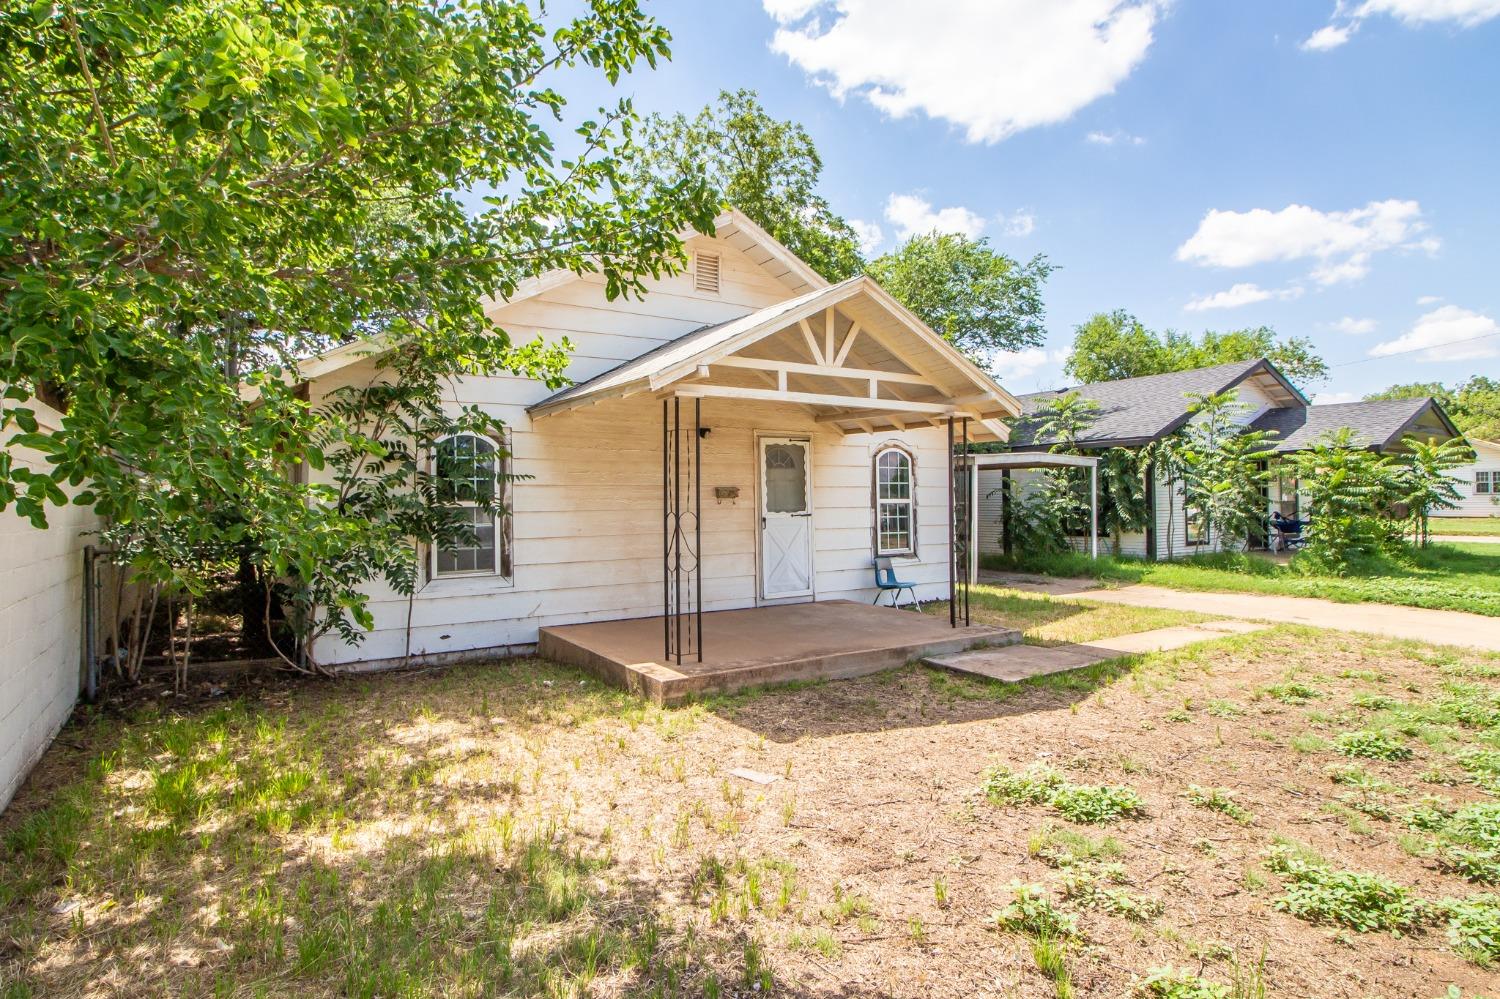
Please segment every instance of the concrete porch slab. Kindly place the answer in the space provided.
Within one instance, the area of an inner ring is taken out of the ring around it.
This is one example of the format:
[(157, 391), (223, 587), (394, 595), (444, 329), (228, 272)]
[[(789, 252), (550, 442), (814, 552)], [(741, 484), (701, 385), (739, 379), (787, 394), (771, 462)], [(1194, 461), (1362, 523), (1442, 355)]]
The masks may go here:
[(664, 662), (663, 618), (652, 617), (541, 628), (538, 655), (582, 667), (609, 683), (643, 694), (660, 703), (673, 703), (693, 696), (802, 680), (847, 678), (873, 673), (928, 656), (949, 654), (984, 646), (1012, 646), (1021, 639), (1017, 631), (989, 626), (950, 627), (947, 615), (931, 615), (846, 601), (826, 601), (749, 609), (711, 612), (703, 615), (704, 661)]
[(1224, 620), (1185, 626), (1163, 628), (1099, 640), (1086, 644), (1071, 644), (1047, 647), (1022, 645), (1000, 648), (975, 650), (924, 658), (924, 665), (1010, 682), (1082, 668), (1103, 661), (1126, 655), (1169, 650), (1204, 641), (1261, 630), (1266, 626), (1249, 622)]

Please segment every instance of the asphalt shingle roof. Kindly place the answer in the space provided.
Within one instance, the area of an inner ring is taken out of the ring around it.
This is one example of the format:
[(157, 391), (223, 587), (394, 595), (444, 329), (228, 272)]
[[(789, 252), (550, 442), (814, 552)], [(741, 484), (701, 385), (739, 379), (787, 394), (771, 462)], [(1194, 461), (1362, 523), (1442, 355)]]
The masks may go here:
[(1055, 391), (1032, 393), (1018, 397), (1023, 406), (1023, 416), (1013, 423), (1011, 442), (1012, 449), (1044, 448), (1055, 442), (1036, 439), (1040, 421), (1034, 415), (1052, 400), (1073, 391), (1100, 404), (1095, 420), (1079, 439), (1081, 445), (1096, 447), (1140, 444), (1170, 433), (1188, 419), (1188, 395), (1217, 393), (1235, 385), (1266, 364), (1263, 358), (1177, 372), (1095, 383)]
[(1381, 447), (1389, 443), (1432, 402), (1428, 397), (1321, 405), (1304, 408), (1282, 408), (1268, 411), (1253, 422), (1252, 429), (1274, 431), (1276, 435), (1269, 442), (1277, 453), (1308, 449), (1320, 436), (1346, 426), (1355, 432), (1356, 442), (1367, 447)]

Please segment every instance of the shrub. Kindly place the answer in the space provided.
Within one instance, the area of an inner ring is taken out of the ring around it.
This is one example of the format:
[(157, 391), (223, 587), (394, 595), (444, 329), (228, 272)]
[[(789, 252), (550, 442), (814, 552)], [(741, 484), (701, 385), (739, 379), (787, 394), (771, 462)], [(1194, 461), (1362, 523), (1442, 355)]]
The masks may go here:
[(1335, 738), (1335, 745), (1339, 752), (1347, 756), (1360, 758), (1379, 759), (1391, 761), (1409, 759), (1413, 752), (1402, 742), (1385, 732), (1366, 730), (1343, 732)]
[(1074, 917), (1056, 907), (1044, 889), (1034, 885), (1012, 884), (1013, 898), (1008, 907), (993, 916), (998, 928), (1035, 937), (1071, 938), (1077, 935), (1077, 925)]
[(1226, 815), (1243, 824), (1249, 823), (1251, 819), (1249, 813), (1234, 800), (1232, 792), (1222, 788), (1207, 789), (1193, 783), (1188, 787), (1187, 798), (1193, 805)]
[(1448, 937), (1455, 951), (1468, 960), (1487, 968), (1500, 959), (1500, 895), (1482, 894), (1459, 900), (1446, 900), (1443, 905), (1448, 917)]
[(1310, 922), (1344, 926), (1359, 932), (1382, 930), (1399, 934), (1417, 928), (1428, 916), (1427, 907), (1405, 888), (1376, 875), (1347, 871), (1333, 871), (1284, 847), (1272, 848), (1268, 866), (1286, 879), (1286, 893), (1274, 902), (1274, 907)]
[(1168, 967), (1152, 969), (1148, 972), (1148, 977), (1137, 986), (1135, 994), (1158, 999), (1231, 999), (1233, 992), (1229, 986), (1211, 982), (1196, 975), (1187, 970)]
[(1299, 682), (1290, 681), (1283, 683), (1269, 686), (1263, 689), (1262, 693), (1284, 703), (1291, 704), (1302, 704), (1325, 696), (1321, 690)]
[(1060, 774), (1050, 768), (1033, 766), (1018, 774), (1001, 767), (994, 768), (987, 773), (983, 787), (986, 796), (994, 803), (1025, 804), (1048, 804), (1071, 821), (1088, 824), (1113, 822), (1123, 817), (1141, 814), (1144, 810), (1143, 801), (1136, 792), (1127, 787), (1115, 785), (1077, 785), (1066, 782)]
[(1116, 821), (1124, 817), (1138, 815), (1144, 813), (1144, 804), (1138, 794), (1128, 787), (1113, 785), (1064, 785), (1055, 791), (1050, 802), (1063, 816), (1073, 821), (1086, 824), (1102, 824)]
[(994, 803), (1025, 804), (1040, 804), (1049, 802), (1054, 791), (1064, 783), (1062, 776), (1050, 768), (1039, 766), (1033, 766), (1018, 774), (1014, 774), (1004, 768), (994, 768), (987, 773), (983, 789), (988, 798)]

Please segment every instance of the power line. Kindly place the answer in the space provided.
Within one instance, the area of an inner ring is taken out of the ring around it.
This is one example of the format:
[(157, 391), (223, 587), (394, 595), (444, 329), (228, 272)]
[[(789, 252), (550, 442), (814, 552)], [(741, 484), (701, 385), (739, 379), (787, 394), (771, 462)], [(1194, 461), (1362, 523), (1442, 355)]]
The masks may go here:
[(1342, 367), (1382, 360), (1407, 354), (1438, 349), (1444, 347), (1500, 336), (1500, 330), (1477, 336), (1448, 341), (1375, 356), (1367, 357), (1352, 361), (1329, 365), (1330, 368)]

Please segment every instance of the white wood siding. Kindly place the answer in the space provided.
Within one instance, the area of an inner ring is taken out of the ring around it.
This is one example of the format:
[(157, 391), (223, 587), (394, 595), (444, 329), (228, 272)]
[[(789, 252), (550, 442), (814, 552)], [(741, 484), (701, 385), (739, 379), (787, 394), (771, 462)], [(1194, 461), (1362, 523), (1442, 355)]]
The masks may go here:
[[(82, 533), (96, 529), (97, 520), (88, 508), (69, 506), (48, 508), (48, 529), (39, 530), (10, 510), (0, 514), (0, 542), (6, 553), (5, 568), (0, 573), (0, 648), (4, 649), (4, 669), (0, 676), (0, 808), (7, 804), (30, 769), (49, 745), (76, 703), (81, 675), (82, 549), (86, 541)], [(34, 451), (6, 447), (16, 461), (40, 472), (51, 469)], [(55, 415), (39, 404), (32, 404), (44, 429), (54, 429)]]
[[(552, 394), (540, 383), (504, 375), (459, 380), (451, 404), (477, 404), (508, 424), (514, 473), (525, 478), (512, 484), (513, 578), (470, 577), (429, 580), (411, 600), (377, 586), (370, 591), (376, 626), (363, 643), (351, 648), (330, 637), (315, 650), (323, 663), (350, 663), (531, 645), (544, 625), (660, 614), (662, 591), (662, 403), (644, 394), (531, 421), (524, 408)], [(702, 423), (712, 431), (702, 443), (704, 609), (755, 607), (758, 597), (757, 433), (808, 437), (812, 441), (815, 599), (873, 598), (872, 461), (881, 444), (898, 440), (916, 455), (917, 558), (898, 560), (900, 577), (914, 581), (921, 599), (947, 597), (946, 432), (938, 428), (848, 437), (815, 422), (805, 408), (780, 404), (704, 399)], [(689, 272), (653, 282), (645, 299), (606, 301), (602, 279), (589, 277), (553, 288), (535, 298), (491, 311), (515, 341), (568, 338), (575, 348), (569, 376), (582, 382), (702, 325), (724, 321), (791, 297), (790, 290), (724, 241), (698, 237), (687, 245), (721, 253), (721, 292), (698, 292)], [(315, 404), (339, 385), (366, 383), (373, 365), (365, 360), (316, 383), (312, 397)], [(715, 502), (713, 486), (739, 486), (737, 502)]]
[[(1434, 512), (1433, 517), (1500, 517), (1500, 491), (1487, 495), (1474, 493), (1475, 473), (1479, 471), (1489, 471), (1493, 480), (1500, 480), (1500, 447), (1487, 442), (1472, 442), (1477, 456), (1476, 462), (1454, 470), (1451, 474), (1457, 481), (1464, 498), (1455, 509)], [(1500, 481), (1491, 489), (1500, 490)]]

